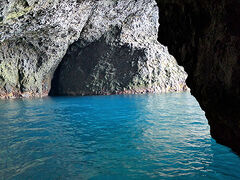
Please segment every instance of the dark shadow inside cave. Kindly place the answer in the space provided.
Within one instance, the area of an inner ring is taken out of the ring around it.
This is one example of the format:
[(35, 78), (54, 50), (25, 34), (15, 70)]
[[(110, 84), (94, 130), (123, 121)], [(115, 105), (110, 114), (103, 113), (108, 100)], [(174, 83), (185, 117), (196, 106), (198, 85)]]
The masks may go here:
[(191, 94), (195, 97), (206, 114), (210, 127), (212, 137), (219, 143), (231, 147), (235, 152), (240, 153), (240, 113), (239, 109), (240, 99), (240, 65), (239, 61), (240, 43), (240, 30), (237, 23), (233, 23), (233, 19), (239, 19), (239, 15), (240, 2), (237, 0), (227, 1), (227, 0), (212, 2), (208, 0), (184, 1), (180, 3), (176, 0), (171, 1), (165, 0), (157, 0), (159, 11), (159, 21), (160, 25), (159, 32), (159, 41), (169, 47), (169, 51), (176, 57), (180, 65), (183, 65), (188, 75), (187, 84), (191, 89)]
[(168, 53), (167, 48), (163, 46), (155, 40), (145, 40), (144, 38), (140, 39), (145, 41), (146, 46), (143, 47), (139, 42), (132, 41), (132, 43), (138, 44), (134, 47), (131, 43), (123, 43), (122, 34), (124, 34), (119, 27), (113, 27), (101, 37), (87, 45), (80, 39), (72, 44), (68, 49), (66, 54), (54, 74), (52, 81), (50, 95), (53, 96), (65, 95), (63, 96), (92, 95), (127, 94), (136, 94), (160, 92), (171, 92), (184, 91), (188, 90), (185, 82), (187, 75), (183, 68), (179, 66), (174, 58)]
[(73, 43), (69, 48), (66, 54), (55, 72), (52, 80), (51, 89), (49, 94), (50, 96), (69, 95), (75, 96), (78, 95), (89, 95), (112, 94), (123, 91), (126, 86), (131, 82), (134, 76), (137, 72), (137, 61), (139, 57), (144, 57), (144, 53), (140, 50), (133, 52), (129, 51), (129, 46), (114, 47), (110, 46), (104, 42), (104, 38), (101, 38), (99, 41), (91, 43), (91, 44), (85, 47), (80, 47), (80, 41)]

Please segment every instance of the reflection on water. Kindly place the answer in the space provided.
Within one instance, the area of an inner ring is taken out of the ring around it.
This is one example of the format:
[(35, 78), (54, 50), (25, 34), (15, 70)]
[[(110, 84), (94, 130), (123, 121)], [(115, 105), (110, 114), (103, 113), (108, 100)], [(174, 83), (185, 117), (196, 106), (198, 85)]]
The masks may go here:
[(209, 127), (203, 113), (194, 98), (187, 93), (121, 96), (100, 96), (69, 98), (65, 97), (25, 100), (8, 100), (0, 101), (0, 179), (101, 179), (193, 179), (240, 179), (240, 158), (231, 152), (229, 148), (216, 144), (209, 134)]

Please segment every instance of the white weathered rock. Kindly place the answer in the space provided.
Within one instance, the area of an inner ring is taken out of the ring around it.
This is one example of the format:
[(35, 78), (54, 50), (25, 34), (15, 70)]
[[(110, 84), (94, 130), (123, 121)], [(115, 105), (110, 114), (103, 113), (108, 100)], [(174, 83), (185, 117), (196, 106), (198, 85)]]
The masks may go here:
[[(185, 85), (186, 73), (176, 63), (173, 57), (168, 54), (167, 48), (157, 42), (158, 16), (157, 7), (154, 0), (141, 0), (137, 1), (133, 0), (102, 0), (98, 1), (86, 0), (41, 0), (37, 1), (31, 0), (21, 0), (3, 1), (0, 2), (0, 61), (0, 94), (3, 96), (13, 97), (28, 93), (32, 96), (39, 96), (48, 94), (53, 73), (64, 56), (69, 46), (74, 42), (78, 40), (78, 47), (83, 48), (95, 42), (98, 42), (104, 35), (106, 44), (113, 47), (129, 46), (131, 51), (140, 50), (144, 50), (145, 61), (138, 61), (138, 72), (133, 80), (134, 87), (138, 85), (140, 80), (145, 83), (149, 89), (161, 89), (163, 91), (183, 89), (178, 87)], [(117, 26), (120, 30), (120, 37), (111, 36), (111, 31)]]

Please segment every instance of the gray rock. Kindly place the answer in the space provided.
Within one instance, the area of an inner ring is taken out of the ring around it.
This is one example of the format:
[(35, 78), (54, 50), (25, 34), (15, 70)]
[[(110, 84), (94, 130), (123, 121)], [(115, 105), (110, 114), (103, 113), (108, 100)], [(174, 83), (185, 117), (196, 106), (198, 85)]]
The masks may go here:
[[(108, 53), (98, 54), (102, 56), (96, 59), (97, 65), (91, 68), (100, 68), (93, 73), (88, 75), (94, 76), (95, 79), (89, 80), (78, 86), (91, 86), (89, 91), (93, 92), (100, 91), (103, 87), (105, 83), (109, 84), (105, 93), (112, 93), (119, 90), (130, 89), (136, 89), (140, 87), (147, 89), (166, 91), (170, 89), (174, 90), (181, 90), (185, 80), (186, 76), (182, 68), (178, 67), (173, 57), (168, 54), (167, 48), (157, 43), (158, 13), (156, 4), (154, 0), (131, 0), (127, 1), (123, 0), (107, 0), (99, 1), (83, 0), (79, 1), (73, 0), (53, 0), (49, 1), (41, 0), (37, 1), (23, 0), (14, 0), (10, 1), (1, 1), (0, 16), (0, 27), (1, 31), (0, 38), (0, 84), (1, 96), (26, 97), (21, 94), (28, 94), (28, 96), (43, 96), (48, 94), (51, 86), (51, 81), (53, 74), (66, 53), (71, 44), (77, 41), (71, 48), (78, 47), (80, 51), (85, 48), (85, 53), (87, 47), (97, 43), (101, 46), (105, 44), (113, 49), (107, 52), (116, 54), (108, 57), (115, 60), (115, 65), (120, 58), (117, 54), (118, 50), (126, 56), (122, 60), (134, 65), (137, 69), (136, 74), (132, 75), (128, 82), (117, 80), (117, 76), (122, 74), (111, 75), (108, 73), (114, 69), (109, 59), (104, 58)], [(110, 69), (106, 71), (109, 77), (105, 80), (99, 78), (98, 73), (103, 72), (105, 65)], [(117, 37), (111, 33), (116, 26), (121, 30)], [(12, 93), (8, 92), (3, 88), (7, 85), (12, 86)], [(75, 66), (70, 71), (77, 73), (79, 69), (84, 68)], [(135, 55), (128, 59), (126, 57), (129, 53)], [(88, 94), (89, 92), (82, 93), (82, 90), (80, 94)], [(122, 87), (121, 82), (126, 84)], [(94, 52), (89, 51), (90, 55)]]
[[(186, 86), (185, 81), (187, 76), (182, 67), (178, 66), (175, 59), (168, 52), (167, 48), (163, 46), (157, 41), (158, 23), (158, 10), (154, 1), (148, 1), (152, 3), (142, 4), (139, 10), (125, 18), (123, 23), (118, 23), (116, 17), (112, 17), (111, 13), (104, 12), (100, 7), (96, 14), (92, 15), (79, 39), (69, 48), (67, 53), (55, 74), (53, 81), (51, 94), (56, 95), (80, 95), (103, 94), (116, 94), (158, 92), (173, 92), (186, 90)], [(104, 23), (101, 25), (98, 23)]]

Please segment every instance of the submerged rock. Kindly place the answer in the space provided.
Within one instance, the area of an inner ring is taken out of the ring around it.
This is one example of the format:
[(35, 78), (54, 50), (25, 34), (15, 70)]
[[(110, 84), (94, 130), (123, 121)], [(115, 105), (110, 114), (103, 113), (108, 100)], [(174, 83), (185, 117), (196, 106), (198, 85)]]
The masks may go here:
[(5, 97), (26, 97), (47, 95), (51, 87), (51, 81), (53, 74), (61, 61), (63, 60), (53, 81), (53, 93), (65, 95), (122, 93), (180, 91), (186, 88), (185, 82), (186, 74), (181, 67), (177, 65), (175, 60), (172, 56), (168, 54), (167, 48), (161, 45), (157, 42), (158, 20), (158, 9), (154, 0), (131, 0), (127, 1), (123, 0), (107, 0), (101, 1), (83, 0), (79, 1), (75, 0), (60, 0), (44, 1), (17, 0), (13, 1), (1, 1), (0, 16), (0, 27), (1, 31), (0, 38), (0, 96)]

